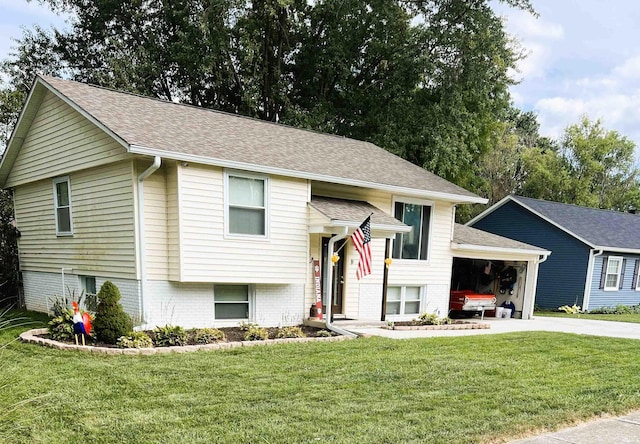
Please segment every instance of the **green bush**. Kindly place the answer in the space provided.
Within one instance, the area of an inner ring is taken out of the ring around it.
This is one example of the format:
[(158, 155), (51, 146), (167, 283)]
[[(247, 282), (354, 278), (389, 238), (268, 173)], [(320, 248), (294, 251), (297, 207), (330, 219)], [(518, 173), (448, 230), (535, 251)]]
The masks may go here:
[(322, 329), (324, 330), (319, 330), (316, 334), (317, 337), (329, 337), (333, 336), (332, 332), (328, 330), (326, 330)]
[(187, 334), (183, 327), (170, 325), (166, 325), (161, 327), (157, 326), (153, 331), (155, 345), (159, 347), (174, 346), (181, 346), (187, 344)]
[(119, 301), (121, 297), (119, 290), (111, 281), (105, 281), (97, 295), (99, 301), (93, 326), (97, 340), (103, 342), (110, 344), (116, 344), (118, 338), (125, 336), (133, 330), (133, 323), (129, 315), (125, 313)]
[(131, 331), (128, 335), (120, 337), (117, 341), (117, 346), (121, 348), (149, 348), (153, 347), (153, 343), (151, 339), (145, 332), (139, 331)]
[(640, 305), (628, 306), (620, 304), (614, 307), (611, 306), (607, 307), (602, 307), (595, 309), (589, 310), (589, 314), (612, 314), (616, 315), (623, 314), (640, 314)]
[(248, 329), (244, 337), (244, 341), (252, 341), (265, 340), (269, 339), (267, 329), (252, 325)]
[(221, 330), (213, 328), (203, 328), (199, 329), (193, 329), (188, 332), (192, 335), (193, 343), (200, 344), (208, 344), (217, 342), (225, 340), (225, 334)]
[(276, 338), (301, 338), (306, 336), (302, 330), (299, 326), (291, 326), (289, 327), (283, 327), (279, 329), (276, 335)]
[(48, 322), (48, 331), (51, 339), (58, 341), (71, 341), (74, 339), (73, 326), (73, 318), (74, 312), (70, 309), (64, 309), (58, 306), (54, 312), (55, 313), (60, 313)]
[(435, 313), (428, 313), (424, 312), (426, 313), (422, 313), (419, 317), (420, 322), (425, 325), (439, 325), (438, 315)]

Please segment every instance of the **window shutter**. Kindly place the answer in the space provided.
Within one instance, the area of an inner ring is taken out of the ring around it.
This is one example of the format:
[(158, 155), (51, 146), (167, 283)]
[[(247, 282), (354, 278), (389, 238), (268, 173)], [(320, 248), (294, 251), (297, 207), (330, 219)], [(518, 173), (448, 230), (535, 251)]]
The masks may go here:
[(428, 258), (429, 232), (431, 212), (431, 206), (422, 206), (422, 220), (421, 235), (420, 258), (422, 260), (427, 260)]
[(602, 268), (599, 289), (604, 289), (605, 284), (607, 267), (608, 261), (608, 257), (603, 257)]
[(632, 289), (636, 289), (638, 284), (638, 273), (640, 266), (640, 259), (636, 259), (635, 262), (634, 272), (632, 284)]
[(620, 272), (620, 276), (619, 289), (623, 289), (625, 273), (626, 263), (627, 259), (625, 258), (623, 258), (623, 259)]

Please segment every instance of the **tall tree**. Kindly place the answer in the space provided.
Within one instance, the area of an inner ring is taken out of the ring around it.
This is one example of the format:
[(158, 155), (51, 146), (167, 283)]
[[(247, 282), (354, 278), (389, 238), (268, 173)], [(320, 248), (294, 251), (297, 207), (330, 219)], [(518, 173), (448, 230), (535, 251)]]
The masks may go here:
[(634, 157), (635, 144), (617, 132), (604, 129), (600, 120), (593, 121), (584, 115), (578, 123), (567, 127), (560, 141), (559, 150), (540, 149), (530, 153), (526, 160), (529, 175), (523, 188), (524, 195), (597, 208), (625, 211), (640, 208), (640, 175)]

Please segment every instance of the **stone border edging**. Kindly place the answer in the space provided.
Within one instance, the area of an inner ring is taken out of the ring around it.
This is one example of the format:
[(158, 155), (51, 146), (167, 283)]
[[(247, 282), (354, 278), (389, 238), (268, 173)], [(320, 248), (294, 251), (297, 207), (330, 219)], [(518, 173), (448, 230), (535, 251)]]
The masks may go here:
[(391, 330), (405, 331), (410, 330), (460, 330), (483, 329), (490, 329), (490, 325), (482, 323), (467, 323), (463, 324), (434, 325), (399, 326), (382, 327)]
[(160, 354), (193, 352), (201, 350), (207, 351), (246, 347), (287, 343), (300, 343), (322, 341), (332, 342), (345, 340), (354, 338), (346, 336), (318, 337), (293, 338), (273, 339), (258, 341), (249, 341), (227, 342), (208, 344), (179, 346), (163, 347), (143, 348), (139, 349), (133, 348), (121, 349), (123, 348), (108, 347), (86, 346), (64, 343), (38, 336), (48, 332), (47, 328), (41, 329), (34, 329), (23, 332), (19, 337), (21, 341), (44, 346), (60, 350), (76, 350), (98, 354), (117, 355), (151, 355)]

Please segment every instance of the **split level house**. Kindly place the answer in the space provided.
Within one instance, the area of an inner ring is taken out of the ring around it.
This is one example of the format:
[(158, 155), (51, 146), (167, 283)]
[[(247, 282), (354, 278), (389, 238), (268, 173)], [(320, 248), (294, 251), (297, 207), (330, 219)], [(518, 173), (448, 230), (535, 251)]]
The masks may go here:
[[(456, 205), (482, 203), (486, 200), (394, 155), (373, 144), (49, 77), (37, 77), (0, 163), (0, 186), (13, 190), (16, 222), (20, 232), (19, 255), (26, 307), (33, 310), (49, 311), (51, 297), (72, 291), (95, 293), (106, 279), (120, 287), (123, 307), (143, 326), (177, 324), (186, 327), (233, 326), (245, 320), (267, 326), (300, 324), (316, 301), (314, 260), (322, 271), (323, 280), (331, 270), (332, 283), (322, 282), (325, 303), (334, 315), (357, 320), (410, 319), (425, 311), (447, 315), (455, 258), (470, 264), (494, 260), (521, 265), (520, 313), (529, 318), (533, 305), (538, 264), (549, 251), (454, 224)], [(372, 273), (359, 280), (354, 276), (359, 258), (348, 236), (371, 214)], [(345, 242), (329, 242), (334, 235), (344, 237)], [(330, 258), (335, 251), (340, 258), (334, 266)], [(387, 269), (385, 257), (393, 258)]]
[(640, 304), (640, 215), (592, 208), (516, 196), (508, 196), (470, 221), (470, 226), (539, 246), (554, 252), (545, 263), (540, 265), (536, 302), (540, 307), (556, 309), (561, 306), (575, 304), (586, 310), (619, 305), (635, 305)]

